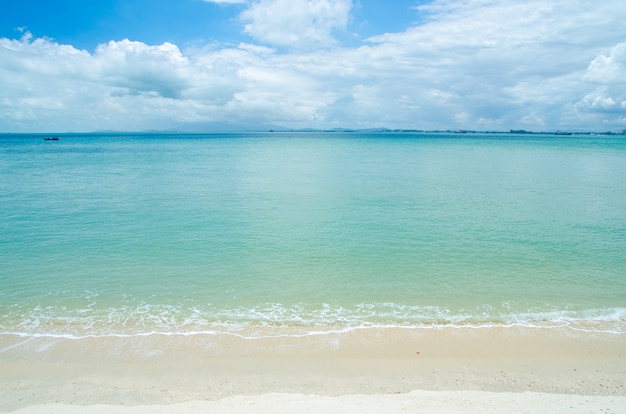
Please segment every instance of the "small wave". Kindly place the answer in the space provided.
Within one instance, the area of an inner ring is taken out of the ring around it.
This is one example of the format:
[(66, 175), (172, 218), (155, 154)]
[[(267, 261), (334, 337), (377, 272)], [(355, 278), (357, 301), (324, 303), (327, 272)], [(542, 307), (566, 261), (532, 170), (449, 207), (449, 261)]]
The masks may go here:
[(621, 334), (626, 333), (626, 308), (616, 308), (576, 309), (572, 307), (561, 309), (545, 305), (541, 308), (515, 310), (515, 306), (508, 304), (497, 306), (481, 306), (470, 309), (453, 309), (435, 306), (420, 306), (389, 303), (358, 304), (349, 307), (327, 304), (315, 307), (307, 304), (297, 304), (289, 306), (273, 303), (247, 307), (235, 307), (159, 305), (143, 303), (136, 306), (126, 306), (101, 309), (91, 306), (87, 309), (68, 309), (64, 307), (35, 307), (30, 309), (14, 308), (0, 316), (0, 333), (29, 337), (81, 338), (111, 336), (125, 337), (155, 335), (231, 335), (249, 339), (271, 337), (317, 335), (346, 332), (357, 329), (385, 328), (428, 329), (459, 328), (523, 327), (543, 329), (565, 328), (579, 331)]

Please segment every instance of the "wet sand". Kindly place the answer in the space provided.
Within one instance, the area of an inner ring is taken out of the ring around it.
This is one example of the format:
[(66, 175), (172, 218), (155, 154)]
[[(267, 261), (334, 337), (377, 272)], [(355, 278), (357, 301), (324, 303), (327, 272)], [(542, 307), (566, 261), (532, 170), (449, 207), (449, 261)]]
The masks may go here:
[(311, 412), (330, 411), (355, 412), (406, 411), (447, 412), (522, 412), (522, 406), (529, 412), (554, 411), (555, 407), (569, 407), (568, 412), (585, 412), (602, 409), (609, 412), (626, 411), (626, 335), (575, 331), (570, 329), (508, 328), (484, 328), (404, 329), (363, 329), (331, 334), (248, 339), (233, 335), (157, 335), (71, 339), (59, 338), (26, 338), (9, 335), (0, 336), (0, 412), (17, 410), (21, 413), (64, 412), (117, 412), (121, 413), (152, 412), (245, 412), (253, 405), (258, 412), (288, 412), (298, 407)]

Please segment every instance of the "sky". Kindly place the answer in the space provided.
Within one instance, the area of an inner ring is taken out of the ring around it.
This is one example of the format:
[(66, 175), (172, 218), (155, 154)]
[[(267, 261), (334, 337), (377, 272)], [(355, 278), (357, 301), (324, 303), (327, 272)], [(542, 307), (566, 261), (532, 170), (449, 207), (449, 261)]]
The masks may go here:
[(614, 0), (392, 0), (7, 0), (0, 15), (0, 132), (70, 132), (171, 130), (183, 131), (358, 128), (506, 131), (513, 128), (534, 131), (622, 131), (626, 126), (626, 1)]

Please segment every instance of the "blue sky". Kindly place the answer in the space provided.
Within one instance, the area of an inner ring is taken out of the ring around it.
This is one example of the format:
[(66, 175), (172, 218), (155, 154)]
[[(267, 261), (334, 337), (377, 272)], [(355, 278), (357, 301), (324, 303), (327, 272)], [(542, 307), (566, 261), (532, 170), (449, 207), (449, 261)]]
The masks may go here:
[(387, 128), (431, 129), (620, 131), (626, 127), (626, 31), (622, 28), (626, 15), (626, 4), (621, 0), (607, 0), (596, 4), (581, 0), (394, 0), (140, 0), (58, 1), (24, 0), (6, 3), (0, 16), (0, 132), (126, 130), (187, 130), (291, 128)]
[[(181, 46), (219, 41), (224, 43), (245, 41), (250, 42), (255, 40), (244, 31), (238, 17), (248, 2), (222, 3), (199, 0), (102, 0), (87, 2), (83, 0), (19, 0), (11, 3), (0, 15), (0, 36), (11, 38), (17, 36), (18, 28), (24, 28), (37, 37), (46, 36), (60, 43), (92, 51), (100, 44), (113, 40), (129, 39), (150, 44), (159, 44), (170, 41)], [(406, 29), (418, 16), (418, 12), (411, 7), (418, 5), (420, 1), (395, 1), (391, 2), (366, 0), (353, 3), (347, 30), (338, 34), (345, 43), (355, 45), (369, 36)]]
[(237, 41), (242, 38), (241, 27), (233, 21), (242, 5), (225, 6), (198, 0), (102, 0), (95, 1), (73, 0), (54, 1), (46, 0), (20, 0), (12, 3), (7, 12), (0, 16), (2, 24), (2, 36), (15, 37), (15, 27), (25, 27), (35, 36), (46, 36), (60, 43), (69, 44), (81, 49), (94, 50), (99, 44), (114, 40), (130, 39), (148, 44), (160, 44), (164, 42), (170, 42), (182, 45), (192, 42), (229, 41)]

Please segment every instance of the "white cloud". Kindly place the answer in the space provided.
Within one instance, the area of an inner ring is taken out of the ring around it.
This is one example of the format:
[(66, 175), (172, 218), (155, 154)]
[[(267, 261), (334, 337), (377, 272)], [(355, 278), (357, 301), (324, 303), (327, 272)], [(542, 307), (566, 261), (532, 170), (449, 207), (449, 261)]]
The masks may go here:
[(600, 114), (606, 122), (618, 124), (621, 123), (626, 112), (626, 43), (620, 43), (612, 47), (607, 54), (600, 54), (594, 58), (588, 66), (583, 78), (583, 80), (596, 86), (594, 90), (588, 93), (576, 103), (575, 108), (579, 114)]
[[(441, 114), (452, 114), (453, 108), (459, 108), (464, 117), (454, 119), (450, 115), (438, 116), (440, 122), (451, 124), (465, 122), (470, 129), (490, 119), (492, 124), (498, 123), (504, 128), (521, 126), (541, 113), (542, 122), (536, 127), (559, 127), (566, 123), (573, 128), (594, 127), (582, 124), (572, 113), (572, 103), (589, 93), (589, 86), (581, 80), (590, 61), (594, 59), (599, 48), (612, 47), (620, 37), (605, 27), (620, 26), (618, 20), (626, 15), (626, 6), (615, 1), (594, 5), (591, 10), (586, 2), (578, 1), (533, 1), (519, 2), (486, 0), (472, 1), (438, 0), (419, 7), (419, 11), (427, 16), (425, 23), (401, 33), (384, 34), (370, 39), (387, 61), (394, 62), (396, 67), (415, 68), (422, 74), (412, 76), (416, 82), (428, 85), (451, 96), (446, 100), (448, 108), (435, 99), (429, 100), (433, 105), (440, 106)], [(612, 84), (616, 80), (603, 78)]]
[[(235, 129), (244, 125), (280, 125), (290, 128), (374, 127), (440, 129), (623, 129), (626, 112), (626, 46), (621, 32), (606, 27), (619, 27), (626, 18), (626, 5), (620, 0), (607, 0), (592, 7), (585, 0), (529, 0), (521, 3), (505, 0), (436, 0), (418, 9), (427, 16), (421, 23), (403, 32), (382, 34), (355, 48), (339, 47), (333, 39), (333, 31), (345, 27), (351, 5), (350, 1), (303, 1), (253, 1), (242, 17), (250, 30), (264, 45), (291, 46), (284, 51), (257, 44), (242, 44), (227, 47), (215, 44), (201, 48), (183, 50), (171, 43), (152, 45), (127, 40), (105, 43), (91, 53), (44, 38), (34, 38), (27, 33), (19, 40), (0, 39), (0, 131), (126, 130), (171, 128), (212, 122), (231, 123)], [(337, 46), (310, 51), (312, 41), (321, 46)]]
[(251, 6), (239, 16), (246, 23), (244, 31), (262, 42), (277, 46), (283, 46), (310, 49), (314, 49), (335, 44), (333, 32), (337, 30), (346, 30), (352, 4), (352, 0), (258, 0), (253, 2)]
[(254, 56), (249, 52), (236, 49), (206, 50), (197, 55), (184, 55), (175, 45), (167, 43), (156, 46), (125, 40), (102, 45), (92, 54), (44, 39), (35, 39), (25, 36), (21, 41), (0, 39), (0, 85), (4, 98), (0, 103), (0, 124), (4, 130), (76, 130), (117, 129), (123, 130), (167, 128), (186, 122), (204, 122), (214, 120), (221, 107), (229, 102), (241, 88), (236, 69), (238, 56)]
[(584, 80), (591, 82), (605, 84), (626, 84), (626, 43), (621, 43), (612, 48), (608, 56), (604, 55), (597, 56), (590, 64), (585, 75)]
[(183, 92), (191, 86), (189, 76), (189, 61), (187, 57), (183, 56), (178, 47), (170, 43), (165, 43), (158, 46), (149, 46), (142, 43), (124, 40), (117, 42), (112, 41), (107, 44), (98, 47), (93, 57), (95, 62), (94, 68), (98, 72), (94, 75), (102, 82), (114, 87), (124, 89), (130, 94), (136, 94), (153, 93), (164, 98), (179, 98)]

